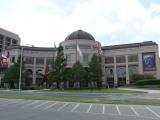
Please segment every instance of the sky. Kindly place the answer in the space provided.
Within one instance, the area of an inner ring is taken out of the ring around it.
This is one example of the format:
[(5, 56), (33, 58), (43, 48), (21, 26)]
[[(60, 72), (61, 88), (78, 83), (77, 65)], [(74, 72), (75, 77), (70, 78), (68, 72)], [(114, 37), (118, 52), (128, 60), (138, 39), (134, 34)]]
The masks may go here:
[(21, 39), (21, 44), (26, 45), (33, 45), (39, 47), (54, 47), (54, 41), (58, 45), (62, 41), (72, 32), (81, 29), (92, 34), (95, 39), (100, 42), (104, 46), (120, 44), (125, 44), (138, 42), (149, 41), (154, 41), (160, 44), (160, 0), (0, 0), (0, 28), (2, 28), (15, 33), (19, 35)]

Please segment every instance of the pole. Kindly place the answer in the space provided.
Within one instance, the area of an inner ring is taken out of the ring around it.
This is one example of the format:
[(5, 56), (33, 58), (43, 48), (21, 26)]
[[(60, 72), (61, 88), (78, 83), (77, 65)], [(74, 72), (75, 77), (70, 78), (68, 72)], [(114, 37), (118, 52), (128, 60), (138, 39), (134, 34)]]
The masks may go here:
[(78, 47), (77, 49), (78, 45), (77, 40), (76, 41), (76, 63), (78, 60), (78, 49), (77, 51)]
[(23, 50), (23, 46), (21, 46), (21, 51), (20, 56), (21, 54), (20, 59), (20, 67), (19, 80), (19, 92), (21, 95), (21, 87), (22, 75), (22, 56)]

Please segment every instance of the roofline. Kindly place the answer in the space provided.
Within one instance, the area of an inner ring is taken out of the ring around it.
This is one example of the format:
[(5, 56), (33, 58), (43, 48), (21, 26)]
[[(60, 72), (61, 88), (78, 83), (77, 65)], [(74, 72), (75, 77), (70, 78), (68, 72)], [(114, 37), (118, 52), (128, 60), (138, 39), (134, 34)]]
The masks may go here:
[(32, 47), (28, 46), (24, 46), (17, 45), (13, 46), (8, 47), (7, 51), (8, 50), (17, 49), (21, 49), (23, 46), (23, 50), (27, 50), (38, 51), (46, 51), (55, 52), (58, 50), (56, 48), (52, 47), (38, 47), (30, 46)]
[(125, 44), (116, 45), (106, 46), (102, 46), (101, 49), (104, 50), (110, 50), (117, 49), (130, 48), (138, 47), (145, 46), (158, 45), (156, 42), (150, 41), (146, 41), (137, 43)]

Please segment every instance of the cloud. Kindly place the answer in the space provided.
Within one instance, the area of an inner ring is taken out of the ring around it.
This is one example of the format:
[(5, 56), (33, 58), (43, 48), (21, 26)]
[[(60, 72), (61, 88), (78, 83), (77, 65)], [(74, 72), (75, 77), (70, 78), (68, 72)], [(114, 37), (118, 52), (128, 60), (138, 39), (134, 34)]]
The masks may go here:
[[(159, 11), (160, 5), (155, 3), (150, 3), (149, 9), (145, 9), (142, 3), (138, 0), (81, 0), (79, 1), (71, 0), (67, 2), (65, 0), (16, 0), (14, 8), (15, 12), (10, 14), (9, 16), (3, 17), (0, 16), (0, 26), (9, 30), (15, 32), (19, 34), (22, 40), (23, 44), (33, 44), (36, 46), (54, 46), (54, 40), (57, 44), (65, 39), (66, 36), (75, 30), (82, 29), (90, 33), (94, 36), (96, 40), (100, 41), (104, 45), (108, 45), (125, 43), (134, 42), (139, 42), (143, 41), (152, 40), (160, 43), (160, 16)], [(154, 18), (152, 14), (156, 12), (154, 15)]]

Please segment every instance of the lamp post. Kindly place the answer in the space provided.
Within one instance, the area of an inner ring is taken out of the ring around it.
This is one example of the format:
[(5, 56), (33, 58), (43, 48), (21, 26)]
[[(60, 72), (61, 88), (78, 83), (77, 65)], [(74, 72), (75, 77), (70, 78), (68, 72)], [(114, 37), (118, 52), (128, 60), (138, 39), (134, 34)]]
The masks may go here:
[[(21, 95), (21, 91), (22, 77), (22, 71), (23, 57), (23, 52), (24, 46), (22, 46), (24, 45), (20, 46), (20, 51), (21, 49), (20, 54), (20, 66), (19, 70), (20, 68), (19, 77), (19, 92)], [(34, 47), (34, 45), (26, 45), (29, 46)]]
[(19, 92), (21, 95), (21, 88), (22, 76), (22, 65), (23, 59), (22, 61), (23, 50), (23, 46), (21, 46), (20, 61), (20, 66), (19, 79)]

